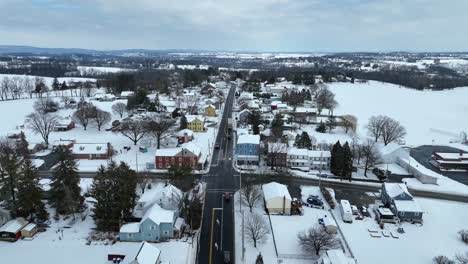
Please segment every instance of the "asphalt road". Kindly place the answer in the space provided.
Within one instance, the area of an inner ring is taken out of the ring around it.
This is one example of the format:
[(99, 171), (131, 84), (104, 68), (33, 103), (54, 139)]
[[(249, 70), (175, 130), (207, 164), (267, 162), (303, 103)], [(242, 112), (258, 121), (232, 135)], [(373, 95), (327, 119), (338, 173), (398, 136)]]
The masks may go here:
[(424, 166), (429, 169), (433, 171), (443, 175), (451, 179), (459, 182), (463, 184), (468, 185), (468, 172), (443, 171), (442, 171), (431, 163), (430, 162), (433, 152), (442, 152), (459, 153), (460, 150), (456, 148), (445, 146), (440, 146), (425, 145), (411, 149), (410, 155), (417, 161)]
[(232, 87), (226, 100), (224, 114), (220, 123), (220, 127), (216, 142), (221, 147), (215, 150), (213, 154), (210, 172), (201, 178), (207, 183), (207, 190), (205, 200), (199, 247), (199, 251), (197, 257), (197, 263), (204, 264), (224, 263), (224, 252), (228, 250), (232, 264), (234, 262), (234, 239), (233, 226), (234, 228), (233, 198), (226, 200), (223, 196), (225, 192), (233, 193), (239, 186), (239, 177), (236, 177), (232, 166), (232, 141), (227, 138), (228, 131), (227, 124), (227, 118), (232, 115), (232, 106), (235, 89)]

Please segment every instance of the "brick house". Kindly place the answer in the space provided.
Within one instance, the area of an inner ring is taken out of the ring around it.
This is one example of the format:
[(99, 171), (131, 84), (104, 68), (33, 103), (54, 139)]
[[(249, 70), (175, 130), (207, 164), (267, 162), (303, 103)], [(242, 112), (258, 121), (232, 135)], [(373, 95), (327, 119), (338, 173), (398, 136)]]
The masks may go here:
[(185, 148), (180, 147), (178, 148), (172, 148), (160, 149), (156, 150), (155, 159), (157, 169), (167, 169), (173, 165), (178, 166), (184, 165), (192, 167), (192, 169), (198, 169), (198, 164), (199, 156)]

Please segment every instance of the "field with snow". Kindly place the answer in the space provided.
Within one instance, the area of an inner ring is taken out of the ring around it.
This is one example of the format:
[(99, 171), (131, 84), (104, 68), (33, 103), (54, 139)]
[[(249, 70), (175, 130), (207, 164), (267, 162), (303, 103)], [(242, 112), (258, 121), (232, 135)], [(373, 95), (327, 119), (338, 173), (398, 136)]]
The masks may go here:
[(107, 73), (113, 73), (135, 71), (135, 69), (129, 69), (114, 67), (106, 67), (86, 66), (78, 66), (77, 68), (81, 75), (89, 74), (90, 75), (97, 75)]
[[(468, 121), (467, 117), (468, 111), (468, 87), (458, 88), (442, 91), (420, 91), (401, 87), (392, 84), (370, 81), (367, 83), (333, 83), (328, 86), (336, 95), (336, 99), (339, 105), (335, 112), (337, 114), (350, 114), (355, 115), (358, 119), (358, 133), (364, 136), (367, 132), (365, 127), (370, 117), (374, 115), (386, 115), (399, 121), (407, 130), (406, 142), (408, 145), (437, 144), (446, 144), (462, 131), (468, 131)], [(433, 132), (434, 129), (440, 132)]]
[[(93, 78), (72, 77), (60, 77), (56, 79), (61, 83), (65, 81), (66, 82), (80, 82), (78, 81), (84, 82), (89, 81), (94, 82), (97, 80)], [(11, 79), (12, 78), (16, 77), (32, 79), (33, 80), (39, 76), (24, 75), (4, 74), (0, 74), (0, 81), (4, 79), (3, 78), (7, 77)], [(42, 77), (38, 77), (43, 79), (45, 84), (50, 88), (52, 85), (54, 78), (50, 77)]]
[[(415, 198), (425, 213), (423, 225), (418, 225), (407, 223), (401, 224), (405, 232), (404, 234), (399, 234), (399, 238), (386, 237), (374, 238), (369, 235), (368, 229), (380, 230), (376, 221), (372, 218), (366, 218), (360, 221), (355, 220), (350, 224), (342, 222), (338, 206), (334, 211), (334, 215), (337, 217), (338, 223), (354, 255), (360, 264), (372, 264), (376, 263), (385, 264), (403, 263), (422, 264), (428, 264), (435, 263), (431, 260), (438, 255), (445, 255), (452, 259), (458, 254), (468, 251), (467, 245), (462, 242), (457, 232), (467, 228), (468, 210), (468, 204), (462, 203), (429, 199)], [(385, 229), (392, 232), (396, 232), (397, 226), (391, 225), (386, 225)]]

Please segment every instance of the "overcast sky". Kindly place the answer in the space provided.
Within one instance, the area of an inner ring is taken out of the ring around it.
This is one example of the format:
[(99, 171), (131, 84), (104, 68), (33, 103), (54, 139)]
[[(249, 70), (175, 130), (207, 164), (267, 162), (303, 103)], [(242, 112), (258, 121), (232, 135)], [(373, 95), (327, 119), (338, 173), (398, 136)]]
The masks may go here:
[(91, 0), (0, 0), (0, 45), (28, 45), (42, 47), (86, 48), (107, 50), (136, 48), (157, 49), (182, 49), (252, 51), (394, 51), (400, 50), (415, 51), (468, 51), (468, 0), (273, 0)]

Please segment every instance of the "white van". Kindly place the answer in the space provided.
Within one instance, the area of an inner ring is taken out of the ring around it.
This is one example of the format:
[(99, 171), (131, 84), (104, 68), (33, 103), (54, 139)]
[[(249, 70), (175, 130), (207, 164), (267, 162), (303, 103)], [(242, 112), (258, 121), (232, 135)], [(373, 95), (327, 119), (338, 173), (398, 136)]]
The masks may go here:
[(348, 200), (342, 200), (340, 201), (342, 218), (344, 222), (351, 223), (353, 222), (353, 215), (350, 203)]

